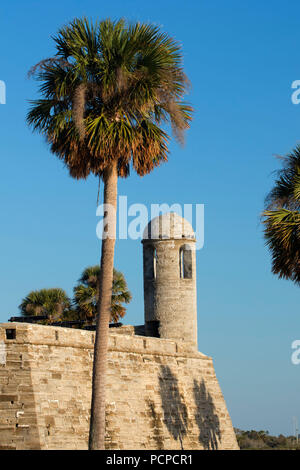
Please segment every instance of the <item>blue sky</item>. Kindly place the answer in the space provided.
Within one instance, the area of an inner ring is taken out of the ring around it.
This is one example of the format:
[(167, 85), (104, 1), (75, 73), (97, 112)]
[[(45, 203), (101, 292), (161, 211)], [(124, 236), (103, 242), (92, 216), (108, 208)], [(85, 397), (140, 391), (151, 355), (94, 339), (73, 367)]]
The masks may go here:
[[(29, 68), (43, 58), (53, 55), (54, 49), (50, 36), (76, 16), (125, 18), (158, 24), (183, 44), (186, 71), (193, 85), (189, 98), (195, 109), (195, 116), (183, 149), (172, 141), (169, 162), (142, 179), (132, 174), (129, 179), (120, 181), (118, 194), (128, 196), (128, 203), (205, 203), (205, 246), (197, 255), (199, 349), (214, 358), (216, 370), (234, 425), (246, 429), (266, 429), (273, 433), (292, 433), (292, 416), (300, 416), (300, 366), (291, 365), (291, 342), (300, 338), (299, 288), (290, 282), (276, 279), (270, 272), (270, 258), (263, 241), (260, 219), (264, 198), (273, 181), (272, 172), (280, 166), (274, 155), (286, 155), (300, 140), (300, 107), (291, 103), (291, 83), (300, 78), (299, 29), (300, 3), (296, 0), (271, 2), (228, 0), (188, 0), (184, 3), (174, 0), (143, 2), (135, 0), (105, 2), (93, 1), (2, 1), (0, 18), (1, 50), (0, 80), (5, 80), (7, 88), (7, 105), (0, 105), (1, 164), (0, 181), (1, 239), (0, 250), (0, 283), (1, 289), (0, 322), (17, 313), (20, 301), (31, 289), (62, 286), (71, 296), (73, 287), (84, 267), (99, 262), (100, 246), (95, 231), (98, 220), (96, 216), (97, 182), (92, 178), (82, 182), (73, 181), (64, 167), (49, 151), (41, 136), (32, 134), (24, 122), (29, 99), (36, 97), (36, 84), (25, 77)], [(115, 266), (124, 272), (134, 298), (128, 309), (126, 323), (143, 323), (142, 250), (140, 241), (125, 240), (117, 242)]]

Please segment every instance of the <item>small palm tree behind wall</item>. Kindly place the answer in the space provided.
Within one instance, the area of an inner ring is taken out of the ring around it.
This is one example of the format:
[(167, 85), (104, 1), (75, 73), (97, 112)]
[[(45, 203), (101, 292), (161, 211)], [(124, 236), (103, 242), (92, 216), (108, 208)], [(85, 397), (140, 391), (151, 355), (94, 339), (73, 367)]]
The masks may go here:
[(47, 317), (44, 323), (49, 323), (63, 320), (66, 314), (68, 314), (71, 309), (71, 301), (64, 290), (59, 288), (52, 288), (48, 289), (43, 289), (30, 292), (22, 301), (19, 307), (20, 313), (25, 316), (43, 316)]
[[(79, 280), (79, 284), (74, 289), (74, 314), (76, 318), (89, 322), (93, 322), (96, 320), (97, 312), (97, 308), (99, 297), (99, 289), (100, 269), (99, 265), (86, 268), (83, 272)], [(113, 274), (113, 281), (111, 305), (111, 310), (110, 321), (116, 323), (126, 315), (126, 309), (124, 304), (128, 304), (132, 298), (130, 291), (128, 289), (126, 281), (123, 273), (114, 269)]]

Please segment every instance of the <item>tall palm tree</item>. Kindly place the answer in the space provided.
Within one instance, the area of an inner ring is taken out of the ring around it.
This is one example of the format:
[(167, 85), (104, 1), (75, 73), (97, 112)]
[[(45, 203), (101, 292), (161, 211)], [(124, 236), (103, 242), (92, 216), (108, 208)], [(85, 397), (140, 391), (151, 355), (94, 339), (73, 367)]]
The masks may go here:
[(263, 213), (264, 223), (265, 224), (264, 235), (272, 257), (272, 272), (282, 278), (293, 280), (296, 284), (300, 284), (300, 179), (300, 146), (297, 146), (290, 154), (283, 158), (283, 168), (279, 170), (275, 184), (266, 199), (266, 209)]
[(65, 291), (59, 288), (54, 288), (50, 289), (43, 289), (30, 292), (22, 301), (19, 307), (21, 314), (25, 316), (37, 316), (42, 315), (47, 316), (49, 321), (55, 321), (62, 320), (64, 316), (71, 308), (71, 302)]
[(40, 91), (42, 98), (32, 102), (27, 119), (32, 127), (46, 136), (52, 152), (64, 161), (72, 177), (79, 179), (93, 174), (104, 181), (104, 198), (107, 226), (103, 232), (98, 311), (94, 357), (89, 449), (105, 449), (105, 389), (110, 311), (111, 304), (116, 230), (117, 186), (118, 177), (129, 176), (130, 166), (141, 176), (147, 174), (155, 167), (167, 160), (169, 136), (161, 125), (169, 122), (177, 139), (182, 141), (184, 132), (189, 126), (192, 110), (183, 100), (188, 83), (182, 67), (182, 54), (180, 44), (161, 31), (159, 27), (148, 24), (128, 24), (123, 20), (114, 22), (109, 19), (94, 24), (85, 18), (76, 20), (60, 30), (54, 40), (56, 48), (55, 56), (36, 65), (31, 72), (41, 82)]
[[(79, 284), (74, 289), (74, 296), (75, 310), (80, 318), (88, 321), (92, 321), (96, 319), (97, 311), (97, 306), (99, 298), (99, 287), (100, 269), (99, 265), (86, 268), (83, 272), (79, 280)], [(131, 300), (132, 296), (127, 287), (127, 284), (123, 273), (114, 269), (113, 274), (113, 280), (111, 306), (111, 314), (110, 321), (117, 322), (126, 315), (126, 309), (123, 304), (128, 304)]]

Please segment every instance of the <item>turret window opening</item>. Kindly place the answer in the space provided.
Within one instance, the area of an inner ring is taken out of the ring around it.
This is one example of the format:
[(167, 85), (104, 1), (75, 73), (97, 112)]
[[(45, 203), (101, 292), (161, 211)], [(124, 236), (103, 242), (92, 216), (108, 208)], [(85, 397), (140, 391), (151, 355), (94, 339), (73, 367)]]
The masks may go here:
[(157, 252), (156, 248), (151, 245), (150, 245), (145, 248), (145, 275), (146, 279), (151, 280), (152, 280), (156, 279), (157, 261)]
[(179, 253), (179, 264), (180, 278), (183, 279), (192, 279), (192, 248), (188, 245), (184, 245), (180, 248)]

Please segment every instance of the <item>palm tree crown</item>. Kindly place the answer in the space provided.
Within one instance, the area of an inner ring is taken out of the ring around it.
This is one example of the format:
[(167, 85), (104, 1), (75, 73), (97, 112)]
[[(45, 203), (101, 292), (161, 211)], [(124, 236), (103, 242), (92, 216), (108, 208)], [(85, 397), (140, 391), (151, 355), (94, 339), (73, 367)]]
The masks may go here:
[(42, 98), (31, 102), (31, 108), (27, 117), (28, 122), (34, 129), (44, 134), (50, 144), (52, 152), (64, 161), (73, 177), (78, 178), (85, 178), (91, 173), (100, 177), (112, 160), (117, 160), (119, 176), (128, 176), (130, 163), (140, 176), (148, 173), (156, 166), (167, 159), (167, 133), (159, 127), (164, 122), (169, 121), (177, 137), (182, 140), (183, 132), (189, 125), (192, 108), (182, 101), (188, 83), (181, 65), (182, 58), (180, 45), (157, 27), (143, 24), (127, 25), (124, 20), (114, 22), (107, 20), (94, 24), (85, 19), (76, 19), (69, 26), (62, 28), (54, 39), (56, 46), (56, 55), (36, 65), (31, 72), (41, 84), (40, 91)]
[(264, 232), (266, 243), (270, 250), (272, 258), (272, 272), (281, 278), (290, 279), (300, 285), (300, 182), (300, 146), (297, 146), (293, 151), (283, 159), (283, 168), (278, 172), (278, 176), (272, 189), (266, 199), (266, 209), (263, 213), (265, 227)]
[(64, 290), (59, 288), (54, 288), (50, 289), (43, 289), (30, 292), (22, 301), (19, 307), (21, 314), (25, 316), (36, 316), (43, 315), (47, 316), (49, 320), (54, 321), (63, 319), (64, 315), (70, 310), (71, 306), (71, 302), (69, 298)]
[[(74, 301), (76, 312), (80, 318), (88, 321), (95, 320), (97, 312), (97, 305), (99, 297), (99, 283), (100, 269), (99, 265), (86, 268), (83, 272), (79, 280), (79, 284), (74, 289)], [(112, 298), (111, 307), (111, 321), (118, 322), (126, 313), (126, 309), (123, 304), (128, 304), (132, 298), (130, 291), (128, 290), (126, 281), (123, 273), (114, 269), (113, 276)]]

